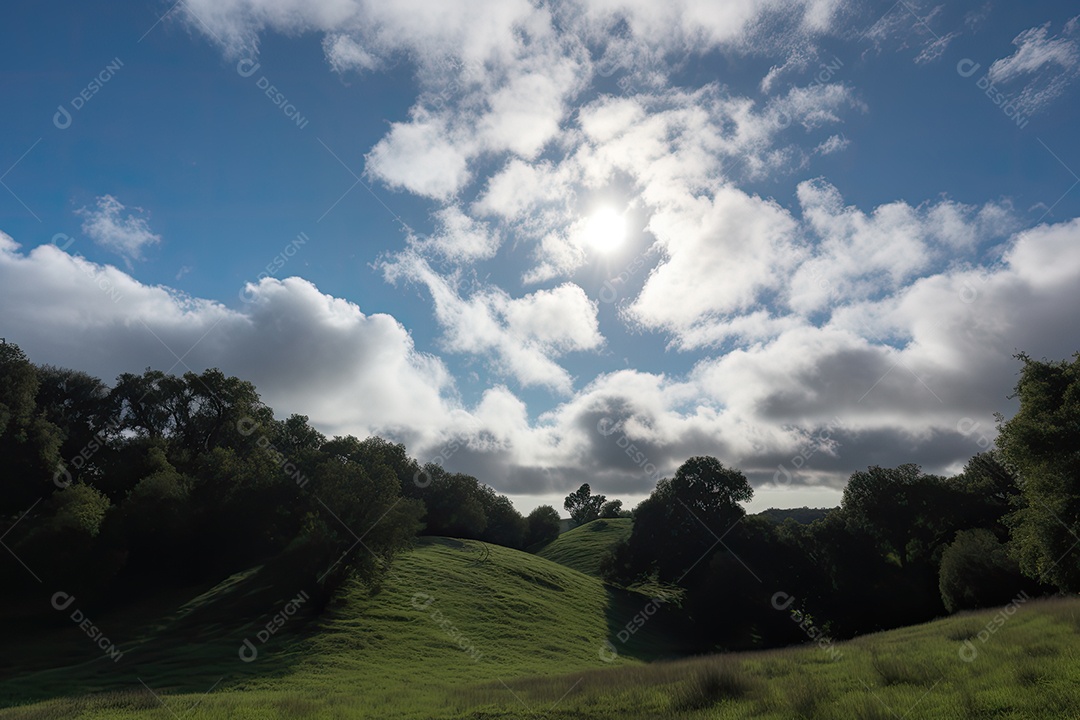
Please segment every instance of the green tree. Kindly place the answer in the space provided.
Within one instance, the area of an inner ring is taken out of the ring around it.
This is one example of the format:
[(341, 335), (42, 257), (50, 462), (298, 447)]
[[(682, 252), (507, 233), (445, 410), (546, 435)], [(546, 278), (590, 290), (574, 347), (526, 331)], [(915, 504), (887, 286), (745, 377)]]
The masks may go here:
[(1036, 361), (1023, 353), (1016, 357), (1024, 363), (1015, 390), (1020, 405), (1016, 414), (1007, 421), (999, 415), (999, 434), (996, 442), (1006, 466), (1016, 473), (1022, 492), (1020, 506), (1008, 521), (1012, 530), (1013, 546), (1022, 570), (1031, 577), (1067, 592), (1080, 592), (1080, 563), (1075, 543), (1080, 530), (1080, 352), (1070, 361)]
[(55, 509), (51, 524), (56, 531), (73, 533), (85, 539), (97, 537), (111, 504), (107, 497), (90, 485), (79, 483), (53, 493), (51, 503)]
[(53, 480), (58, 475), (60, 485), (68, 482), (61, 459), (60, 450), (62, 439), (62, 432), (46, 418), (37, 405), (36, 399), (40, 384), (38, 371), (16, 344), (0, 342), (0, 456), (3, 460), (0, 489), (0, 517), (26, 511), (31, 505), (56, 489)]
[(928, 559), (955, 529), (955, 520), (948, 516), (953, 507), (950, 489), (943, 478), (923, 473), (917, 464), (906, 464), (895, 468), (872, 467), (852, 474), (843, 493), (842, 511), (851, 524), (874, 539), (882, 553), (893, 556), (901, 568), (907, 567), (913, 558)]
[(426, 509), (424, 534), (463, 538), (481, 539), (488, 524), (488, 517), (478, 481), (474, 477), (459, 473), (450, 473), (435, 463), (428, 463), (420, 472), (416, 485), (418, 490), (417, 496), (422, 501)]
[(680, 580), (719, 546), (719, 540), (746, 512), (739, 503), (750, 501), (754, 491), (740, 470), (725, 467), (718, 459), (710, 456), (697, 456), (689, 459), (679, 467), (674, 478), (661, 480), (652, 494), (635, 509), (633, 529), (625, 547), (615, 546), (611, 559), (605, 565), (614, 577), (627, 581), (636, 576), (655, 572), (662, 581)]
[(623, 512), (622, 508), (623, 504), (621, 500), (615, 499), (604, 503), (600, 510), (599, 517), (607, 519), (612, 518), (618, 518), (623, 516)]
[(560, 532), (560, 517), (555, 508), (549, 505), (541, 505), (534, 509), (527, 517), (527, 529), (525, 546), (530, 548), (548, 543), (557, 538)]
[(479, 495), (484, 508), (487, 524), (480, 538), (485, 541), (504, 546), (519, 549), (525, 546), (526, 523), (525, 519), (514, 507), (509, 498), (504, 495), (498, 495), (491, 487), (484, 485), (479, 485)]
[(576, 524), (582, 525), (598, 518), (601, 508), (606, 501), (606, 497), (602, 495), (593, 495), (589, 483), (584, 483), (575, 491), (569, 494), (564, 500), (564, 509), (568, 511)]
[(312, 491), (308, 496), (307, 509), (300, 538), (293, 550), (304, 561), (300, 564), (311, 583), (317, 584), (315, 597), (318, 605), (324, 606), (352, 576), (374, 584), (394, 555), (409, 545), (421, 525), (422, 504), (414, 500), (401, 498), (397, 478), (384, 466), (370, 472), (356, 462), (331, 459), (320, 464), (313, 473)]
[(984, 608), (1005, 604), (1028, 584), (1023, 577), (1015, 560), (1009, 556), (1006, 544), (1000, 541), (990, 530), (979, 528), (959, 532), (954, 540), (943, 553), (939, 574), (939, 586), (943, 603), (950, 612), (967, 609)]

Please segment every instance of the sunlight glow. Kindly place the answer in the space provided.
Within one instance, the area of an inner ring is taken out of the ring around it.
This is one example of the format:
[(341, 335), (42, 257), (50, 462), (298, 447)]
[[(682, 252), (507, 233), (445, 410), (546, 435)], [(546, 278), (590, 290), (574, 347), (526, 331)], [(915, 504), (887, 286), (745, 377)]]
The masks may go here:
[(584, 237), (588, 245), (598, 251), (606, 253), (614, 250), (621, 246), (626, 237), (626, 219), (612, 207), (603, 207), (594, 212), (589, 218), (584, 229)]

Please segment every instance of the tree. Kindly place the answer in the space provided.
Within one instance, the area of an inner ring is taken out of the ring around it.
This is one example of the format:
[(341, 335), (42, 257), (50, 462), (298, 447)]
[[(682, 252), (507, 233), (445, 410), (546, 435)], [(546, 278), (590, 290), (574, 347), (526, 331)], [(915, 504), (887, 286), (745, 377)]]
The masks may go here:
[(967, 462), (963, 471), (948, 481), (960, 498), (952, 513), (956, 517), (958, 530), (981, 528), (992, 530), (999, 539), (1005, 541), (1009, 536), (1009, 530), (1004, 521), (1020, 498), (1021, 491), (1016, 477), (1006, 466), (1000, 450), (996, 448), (974, 456)]
[(39, 386), (38, 372), (18, 345), (4, 342), (0, 344), (0, 436), (7, 434), (12, 428), (29, 422), (36, 408), (35, 399)]
[(883, 554), (892, 554), (901, 568), (906, 568), (915, 555), (926, 560), (955, 530), (954, 521), (946, 515), (954, 506), (949, 488), (942, 477), (924, 474), (918, 465), (906, 464), (895, 468), (870, 467), (865, 471), (858, 471), (852, 474), (843, 493), (842, 510), (849, 522), (872, 537)]
[(27, 510), (31, 505), (56, 489), (52, 479), (63, 470), (60, 452), (62, 432), (47, 419), (38, 406), (36, 400), (40, 385), (38, 371), (16, 344), (0, 342), (0, 456), (3, 460), (0, 488), (0, 517)]
[(478, 481), (474, 477), (464, 474), (450, 473), (437, 464), (428, 462), (421, 472), (419, 485), (423, 485), (414, 496), (422, 501), (426, 509), (424, 534), (461, 538), (480, 539), (489, 523)]
[(662, 581), (679, 580), (720, 544), (716, 541), (746, 512), (738, 503), (750, 501), (754, 493), (745, 476), (736, 469), (726, 467), (713, 456), (697, 456), (689, 459), (680, 466), (674, 478), (661, 480), (652, 494), (635, 509), (633, 529), (624, 549), (616, 547), (608, 566), (616, 578), (628, 581), (635, 576), (655, 572)]
[(479, 495), (487, 521), (487, 525), (480, 537), (484, 541), (503, 546), (519, 549), (525, 546), (526, 523), (525, 519), (514, 507), (511, 500), (504, 495), (498, 495), (490, 486), (478, 484)]
[(584, 483), (578, 489), (567, 496), (564, 501), (564, 509), (568, 511), (576, 524), (582, 525), (598, 518), (601, 508), (606, 501), (606, 497), (602, 495), (593, 495), (589, 483)]
[(310, 582), (317, 582), (316, 606), (324, 606), (351, 577), (357, 576), (370, 583), (376, 581), (395, 553), (408, 545), (421, 525), (422, 506), (418, 501), (400, 498), (398, 480), (384, 465), (369, 472), (357, 462), (327, 459), (313, 471), (312, 492), (305, 497), (307, 510), (299, 543), (292, 549), (304, 561), (298, 564)]
[(1070, 361), (1036, 361), (1024, 354), (1016, 355), (1024, 364), (1014, 392), (1021, 406), (1008, 422), (999, 414), (997, 446), (1001, 451), (1004, 465), (1017, 475), (1022, 492), (1021, 506), (1008, 520), (1012, 530), (1013, 544), (1022, 570), (1032, 578), (1055, 585), (1062, 591), (1073, 592), (1080, 590), (1080, 564), (1073, 546), (1080, 529), (1080, 352)]
[(623, 504), (621, 500), (617, 499), (605, 502), (600, 511), (599, 517), (607, 519), (622, 517), (622, 506)]
[(548, 543), (557, 538), (560, 532), (560, 518), (557, 511), (551, 505), (541, 505), (533, 510), (527, 517), (527, 527), (525, 547), (530, 548)]
[(1005, 604), (1023, 588), (1029, 584), (1020, 573), (1016, 561), (1009, 557), (1006, 546), (991, 531), (984, 529), (974, 529), (960, 532), (943, 553), (939, 574), (939, 586), (943, 603), (950, 612), (966, 609), (984, 608)]

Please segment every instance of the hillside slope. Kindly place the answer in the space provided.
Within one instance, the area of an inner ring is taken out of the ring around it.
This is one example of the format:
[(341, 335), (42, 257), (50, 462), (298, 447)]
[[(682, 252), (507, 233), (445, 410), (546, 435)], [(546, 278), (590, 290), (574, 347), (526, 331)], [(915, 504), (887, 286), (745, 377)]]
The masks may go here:
[[(120, 717), (117, 708), (127, 708), (135, 718), (162, 707), (150, 688), (172, 708), (194, 706), (202, 692), (214, 688), (193, 717), (236, 717), (240, 707), (274, 718), (281, 707), (345, 706), (360, 716), (426, 717), (438, 707), (454, 713), (469, 705), (457, 696), (460, 687), (633, 663), (678, 654), (667, 643), (662, 620), (655, 619), (623, 643), (616, 634), (651, 601), (645, 596), (606, 587), (597, 579), (528, 553), (478, 542), (429, 538), (397, 559), (375, 591), (355, 586), (346, 599), (315, 623), (296, 613), (263, 644), (256, 635), (279, 609), (276, 604), (260, 616), (227, 618), (218, 608), (234, 608), (252, 589), (240, 575), (189, 602), (175, 617), (136, 629), (123, 627), (123, 616), (96, 616), (93, 622), (121, 639), (138, 638), (138, 642), (116, 642), (126, 652), (116, 663), (97, 656), (73, 666), (55, 667), (63, 655), (53, 654), (53, 668), (30, 673), (4, 672), (1, 699), (8, 705), (39, 698), (108, 692), (91, 700), (56, 700), (37, 707), (43, 717), (78, 717), (80, 711), (101, 707), (104, 717)], [(75, 626), (64, 625), (49, 638), (58, 647), (94, 646)], [(247, 638), (258, 650), (254, 662), (242, 662), (239, 651)], [(20, 710), (0, 711), (0, 718), (23, 717)], [(612, 653), (609, 638), (618, 641), (618, 650)], [(21, 652), (9, 644), (2, 653)], [(201, 613), (198, 622), (181, 622)], [(284, 602), (298, 594), (281, 593)]]
[[(290, 635), (292, 624), (261, 648), (257, 663), (237, 660), (237, 637), (250, 636), (253, 625), (233, 631), (209, 626), (183, 644), (138, 655), (138, 647), (107, 673), (98, 671), (86, 688), (99, 694), (0, 710), (0, 720), (183, 718), (187, 720), (223, 720), (230, 718), (439, 718), (447, 720), (548, 717), (606, 719), (670, 717), (697, 718), (860, 718), (925, 717), (1010, 718), (1073, 717), (1080, 704), (1080, 601), (1074, 597), (1042, 601), (1021, 599), (1010, 607), (970, 613), (834, 644), (827, 640), (788, 649), (709, 656), (646, 664), (638, 662), (663, 640), (662, 623), (654, 618), (604, 663), (596, 649), (630, 613), (640, 611), (641, 596), (615, 594), (591, 577), (524, 553), (469, 541), (435, 539), (400, 557), (375, 595), (358, 588), (318, 626)], [(245, 581), (241, 577), (189, 604), (204, 607), (221, 602)], [(54, 678), (86, 675), (91, 664), (54, 671)], [(115, 627), (120, 618), (102, 616), (102, 626)]]
[(563, 533), (557, 538), (537, 552), (539, 556), (577, 570), (586, 574), (598, 577), (600, 563), (606, 553), (619, 541), (629, 537), (632, 527), (632, 520), (628, 517), (596, 520)]

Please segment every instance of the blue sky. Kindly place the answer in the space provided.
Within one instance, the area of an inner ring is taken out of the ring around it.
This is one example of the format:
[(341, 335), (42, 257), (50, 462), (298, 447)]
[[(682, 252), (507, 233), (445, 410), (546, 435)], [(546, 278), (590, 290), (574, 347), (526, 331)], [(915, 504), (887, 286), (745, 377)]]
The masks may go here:
[[(952, 472), (994, 436), (993, 412), (1010, 412), (1016, 350), (1059, 359), (1076, 351), (1080, 229), (1077, 76), (1080, 72), (1080, 26), (1064, 3), (859, 3), (831, 0), (648, 3), (640, 0), (404, 2), (385, 7), (355, 0), (186, 0), (103, 8), (74, 2), (26, 3), (6, 10), (1, 35), (0, 331), (40, 362), (80, 367), (105, 378), (150, 366), (177, 372), (214, 366), (252, 380), (280, 415), (301, 412), (327, 433), (381, 434), (405, 441), (414, 455), (473, 473), (527, 508), (556, 500), (583, 481), (633, 503), (690, 454), (713, 454), (749, 474), (764, 505), (834, 504), (847, 474), (869, 464), (922, 463), (929, 471)], [(594, 219), (621, 216), (625, 233)]]

